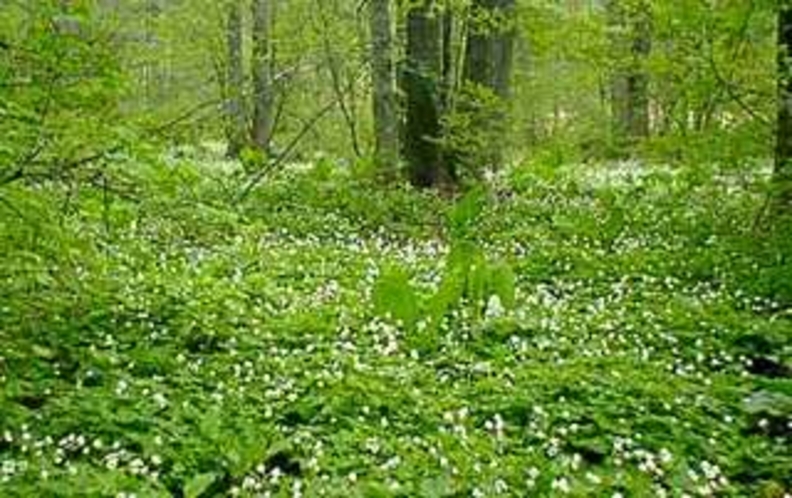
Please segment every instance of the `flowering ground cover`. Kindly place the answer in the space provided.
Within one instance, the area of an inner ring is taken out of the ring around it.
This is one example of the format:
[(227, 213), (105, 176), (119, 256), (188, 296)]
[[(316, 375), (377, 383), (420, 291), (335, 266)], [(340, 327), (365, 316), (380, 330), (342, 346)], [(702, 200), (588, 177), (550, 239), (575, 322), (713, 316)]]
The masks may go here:
[(765, 231), (754, 222), (763, 202), (764, 176), (729, 170), (621, 166), (527, 167), (492, 178), (490, 188), (455, 201), (404, 188), (387, 190), (324, 167), (282, 173), (240, 205), (227, 201), (228, 173), (182, 163), (122, 170), (118, 190), (8, 190), (0, 230), (0, 496), (488, 497), (528, 496), (657, 497), (707, 496), (783, 498), (792, 494), (792, 311), (791, 238)]

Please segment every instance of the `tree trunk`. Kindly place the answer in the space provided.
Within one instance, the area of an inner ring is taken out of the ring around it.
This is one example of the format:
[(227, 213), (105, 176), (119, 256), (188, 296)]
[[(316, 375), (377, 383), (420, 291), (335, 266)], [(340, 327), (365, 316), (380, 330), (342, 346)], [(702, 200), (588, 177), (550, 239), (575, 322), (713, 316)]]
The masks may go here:
[(391, 0), (370, 0), (370, 27), (372, 43), (371, 47), (373, 91), (373, 110), (375, 133), (375, 161), (378, 169), (388, 178), (393, 179), (396, 175), (399, 159), (398, 115), (396, 87), (396, 78), (393, 60), (393, 45), (391, 7)]
[[(511, 79), (513, 63), (514, 43), (515, 33), (513, 28), (502, 26), (500, 31), (494, 36), (492, 49), (493, 67), (492, 84), (496, 95), (505, 100), (511, 98)], [(497, 7), (504, 17), (504, 21), (508, 23), (508, 17), (513, 15), (515, 0), (501, 0)]]
[(482, 159), (475, 158), (476, 162), (483, 161), (489, 166), (497, 166), (502, 162), (503, 140), (507, 131), (506, 121), (507, 117), (503, 107), (510, 97), (510, 84), (513, 61), (514, 30), (511, 22), (516, 0), (474, 0), (472, 7), (472, 18), (466, 45), (466, 55), (464, 77), (466, 84), (472, 84), (480, 90), (488, 91), (497, 98), (491, 104), (471, 102), (468, 111), (473, 114), (474, 133), (480, 130), (487, 133), (488, 150), (482, 151)]
[(442, 71), (442, 36), (439, 16), (432, 12), (434, 0), (423, 0), (421, 3), (411, 8), (407, 16), (407, 32), (406, 65), (402, 79), (406, 103), (406, 120), (404, 138), (404, 152), (409, 168), (411, 182), (417, 187), (433, 187), (452, 180), (452, 176), (443, 166), (440, 146), (441, 130), (440, 114), (441, 108), (440, 90)]
[(488, 17), (487, 11), (494, 0), (473, 0), (471, 7), (472, 19), (470, 23), (466, 46), (464, 76), (465, 83), (472, 83), (491, 88), (493, 79), (492, 71), (491, 42), (492, 36), (487, 27), (479, 24), (475, 19)]
[(611, 107), (614, 141), (617, 148), (631, 147), (648, 136), (650, 131), (649, 114), (649, 79), (643, 67), (645, 61), (651, 51), (651, 19), (648, 5), (643, 4), (635, 6), (623, 5), (620, 0), (610, 0), (608, 4), (608, 17), (611, 33), (611, 43), (613, 50), (617, 55), (617, 66), (613, 72), (611, 84)]
[(162, 45), (155, 28), (159, 17), (161, 13), (161, 8), (158, 1), (148, 0), (145, 5), (144, 34), (146, 49), (146, 60), (143, 66), (143, 84), (146, 106), (152, 109), (160, 107), (164, 99), (162, 61), (159, 57), (155, 57), (151, 54), (155, 53), (159, 54), (162, 48)]
[(792, 6), (783, 0), (782, 1), (778, 17), (778, 41), (779, 47), (778, 54), (778, 103), (775, 160), (775, 173), (774, 177), (776, 205), (780, 213), (792, 213), (792, 62), (790, 58), (792, 54)]
[(254, 106), (252, 136), (252, 142), (261, 151), (269, 150), (271, 143), (273, 112), (273, 96), (271, 39), (272, 13), (272, 0), (253, 0), (253, 88)]
[(473, 17), (477, 19), (485, 19), (485, 25), (474, 22), (471, 27), (467, 41), (465, 79), (469, 82), (475, 83), (492, 90), (494, 94), (503, 99), (508, 98), (510, 93), (510, 82), (513, 56), (514, 30), (510, 24), (510, 18), (513, 14), (516, 0), (474, 0), (472, 8)]
[(451, 110), (456, 78), (454, 59), (454, 44), (455, 26), (451, 3), (449, 0), (445, 0), (445, 11), (442, 20), (442, 84), (441, 99), (443, 112), (447, 112)]
[(226, 84), (227, 128), (226, 132), (228, 144), (227, 153), (228, 157), (238, 158), (245, 144), (246, 128), (246, 121), (244, 101), (244, 78), (243, 57), (242, 6), (240, 0), (234, 0), (228, 5), (227, 20), (227, 67)]
[(649, 97), (649, 77), (644, 66), (651, 53), (651, 15), (648, 5), (642, 5), (631, 22), (634, 31), (632, 40), (631, 53), (633, 60), (633, 70), (630, 75), (629, 81), (630, 95), (630, 136), (636, 139), (648, 137), (650, 133), (649, 108), (650, 104)]

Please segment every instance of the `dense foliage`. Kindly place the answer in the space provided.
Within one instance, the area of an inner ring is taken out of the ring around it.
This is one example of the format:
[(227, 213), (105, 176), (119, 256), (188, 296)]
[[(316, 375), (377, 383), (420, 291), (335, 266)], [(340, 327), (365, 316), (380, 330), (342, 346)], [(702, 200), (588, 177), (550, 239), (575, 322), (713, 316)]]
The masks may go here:
[(792, 171), (792, 6), (774, 1), (614, 0), (603, 1), (389, 0), (9, 0), (0, 8), (0, 496), (341, 497), (630, 496), (787, 498), (792, 495)]
[(179, 161), (118, 165), (134, 178), (138, 195), (128, 199), (96, 188), (5, 191), (19, 213), (6, 212), (0, 225), (2, 236), (0, 442), (0, 486), (3, 495), (178, 496), (344, 496), (619, 496), (781, 496), (792, 487), (789, 451), (790, 353), (792, 289), (787, 241), (772, 241), (751, 229), (766, 178), (749, 170), (648, 168), (633, 163), (556, 169), (537, 162), (455, 204), (408, 189), (383, 190), (327, 168), (285, 172), (257, 192), (249, 208), (239, 210), (226, 202), (227, 173), (208, 162)]

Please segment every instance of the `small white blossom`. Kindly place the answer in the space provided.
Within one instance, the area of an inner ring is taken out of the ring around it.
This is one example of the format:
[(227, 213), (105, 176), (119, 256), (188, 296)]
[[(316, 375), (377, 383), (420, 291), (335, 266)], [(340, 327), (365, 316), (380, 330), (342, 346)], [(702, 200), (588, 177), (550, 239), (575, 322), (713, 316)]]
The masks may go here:
[(569, 482), (565, 477), (555, 478), (551, 486), (553, 490), (556, 490), (564, 494), (569, 493), (571, 489)]
[(485, 311), (485, 318), (489, 320), (496, 319), (501, 317), (505, 314), (505, 309), (502, 303), (500, 298), (497, 294), (493, 294), (488, 299)]

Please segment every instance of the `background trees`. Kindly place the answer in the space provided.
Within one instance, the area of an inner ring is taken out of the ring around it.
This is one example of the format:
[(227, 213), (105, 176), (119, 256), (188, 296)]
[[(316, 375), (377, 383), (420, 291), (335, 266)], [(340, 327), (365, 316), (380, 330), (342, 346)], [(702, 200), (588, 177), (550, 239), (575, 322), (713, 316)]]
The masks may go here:
[(630, 2), (622, 0), (610, 0), (607, 5), (609, 29), (611, 33), (611, 52), (614, 56), (613, 67), (611, 78), (611, 106), (613, 139), (618, 149), (628, 148), (649, 135), (650, 130), (649, 95), (649, 77), (646, 66), (651, 50), (651, 31), (652, 13), (650, 4), (646, 2)]
[[(129, 149), (130, 135), (187, 142), (226, 141), (229, 155), (238, 156), (247, 146), (268, 152), (270, 162), (298, 136), (288, 155), (292, 157), (323, 153), (355, 162), (374, 154), (381, 170), (398, 171), (417, 186), (454, 185), (478, 177), (484, 169), (550, 153), (562, 160), (601, 159), (628, 154), (673, 161), (694, 156), (711, 162), (737, 157), (770, 157), (777, 127), (784, 137), (783, 110), (776, 120), (776, 39), (778, 10), (767, 2), (722, 2), (717, 8), (693, 1), (612, 0), (605, 2), (522, 2), (511, 0), (459, 0), (408, 2), (373, 0), (361, 5), (345, 0), (319, 4), (314, 0), (279, 2), (275, 0), (165, 0), (61, 2), (38, 0), (26, 3), (13, 2), (3, 7), (3, 100), (8, 118), (3, 149), (11, 176), (31, 154), (39, 164), (45, 151), (87, 160), (107, 149)], [(69, 113), (118, 116), (96, 127), (67, 127)], [(42, 141), (37, 132), (57, 127)]]
[(471, 126), (478, 129), (488, 129), (494, 132), (487, 137), (489, 144), (481, 148), (481, 154), (477, 154), (473, 151), (467, 151), (467, 155), (474, 155), (473, 162), (480, 162), (482, 166), (496, 166), (504, 159), (502, 147), (507, 143), (502, 139), (508, 132), (508, 116), (504, 109), (510, 96), (515, 27), (514, 23), (515, 5), (514, 0), (477, 0), (472, 3), (469, 16), (464, 65), (464, 82), (468, 92), (466, 104), (472, 113)]
[(777, 129), (775, 159), (775, 181), (777, 192), (777, 199), (780, 209), (788, 212), (792, 207), (792, 66), (790, 62), (790, 56), (792, 49), (792, 6), (787, 2), (782, 2), (778, 17), (779, 46), (778, 65), (778, 97), (779, 101), (777, 117)]
[[(0, 10), (0, 496), (515, 496), (786, 496), (792, 487), (789, 435), (792, 317), (792, 225), (780, 222), (791, 211), (790, 7), (771, 0), (4, 0)], [(773, 214), (772, 223), (757, 224), (757, 212)]]
[(228, 148), (227, 155), (233, 158), (239, 156), (247, 142), (247, 122), (245, 100), (245, 77), (243, 57), (243, 9), (240, 1), (234, 0), (228, 4), (227, 36), (226, 42), (227, 48), (226, 78), (224, 87), (228, 113), (227, 135)]
[(399, 116), (396, 88), (396, 75), (394, 62), (393, 25), (392, 6), (390, 0), (371, 0), (369, 8), (371, 45), (373, 119), (374, 123), (375, 160), (377, 167), (386, 172), (386, 176), (392, 178), (396, 177), (399, 160)]
[(273, 116), (273, 85), (272, 81), (273, 69), (273, 58), (271, 42), (271, 34), (274, 6), (272, 0), (254, 0), (252, 16), (253, 58), (252, 62), (253, 84), (253, 108), (252, 143), (264, 152), (269, 147), (272, 136)]
[(405, 61), (402, 70), (402, 88), (405, 95), (405, 111), (404, 154), (408, 164), (410, 181), (415, 185), (423, 187), (431, 187), (443, 182), (451, 182), (452, 172), (444, 162), (440, 146), (441, 132), (441, 77), (443, 73), (442, 30), (441, 17), (438, 11), (440, 5), (433, 0), (424, 0), (407, 12)]

